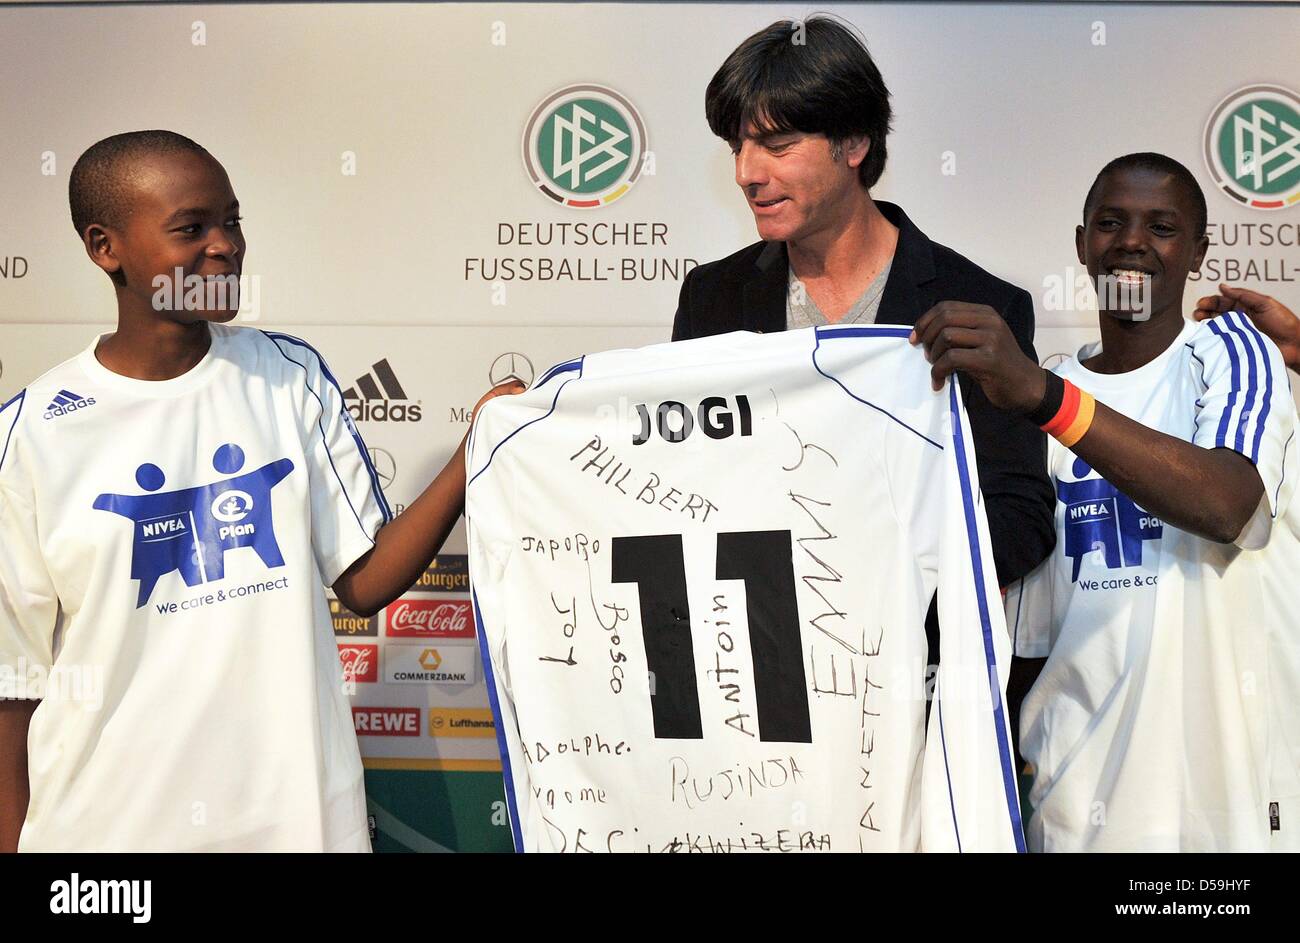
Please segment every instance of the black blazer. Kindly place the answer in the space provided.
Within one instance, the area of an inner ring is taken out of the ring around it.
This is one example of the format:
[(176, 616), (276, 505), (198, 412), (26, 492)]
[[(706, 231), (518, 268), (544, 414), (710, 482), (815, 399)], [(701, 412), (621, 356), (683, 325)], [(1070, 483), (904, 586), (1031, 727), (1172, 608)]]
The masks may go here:
[[(1055, 493), (1047, 474), (1045, 435), (1029, 421), (994, 408), (976, 382), (967, 379), (960, 385), (970, 422), (999, 584), (1005, 586), (1027, 574), (1051, 553), (1055, 543), (1054, 513)], [(958, 253), (927, 238), (897, 205), (876, 201), (880, 210), (899, 230), (898, 242), (875, 322), (910, 326), (939, 301), (951, 300), (989, 305), (1003, 316), (1023, 351), (1037, 362), (1033, 345), (1034, 315), (1030, 294), (989, 274)], [(689, 272), (682, 285), (672, 336), (675, 341), (741, 330), (768, 332), (785, 330), (788, 259), (784, 242), (758, 242), (724, 259), (699, 266)]]

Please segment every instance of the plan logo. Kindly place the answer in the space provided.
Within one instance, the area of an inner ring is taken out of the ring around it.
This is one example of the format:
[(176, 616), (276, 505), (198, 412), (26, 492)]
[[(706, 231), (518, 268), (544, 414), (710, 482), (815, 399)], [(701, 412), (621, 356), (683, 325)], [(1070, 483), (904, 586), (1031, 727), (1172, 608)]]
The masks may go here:
[(1300, 203), (1300, 95), (1281, 86), (1253, 85), (1230, 94), (1212, 112), (1204, 132), (1204, 157), (1207, 167), (1217, 186), (1237, 203), (1263, 210), (1283, 209)]
[(65, 389), (58, 392), (47, 407), (43, 417), (47, 421), (96, 404), (96, 400), (92, 397), (82, 397)]
[(137, 609), (145, 605), (160, 577), (177, 570), (188, 587), (224, 579), (225, 552), (240, 547), (250, 547), (268, 568), (284, 567), (271, 516), (271, 490), (295, 468), (287, 457), (266, 464), (250, 473), (238, 474), (245, 462), (244, 450), (232, 442), (217, 448), (211, 461), (215, 471), (232, 477), (202, 485), (166, 492), (160, 490), (166, 482), (164, 471), (148, 462), (137, 467), (136, 482), (147, 493), (139, 495), (104, 493), (95, 498), (92, 508), (125, 517), (134, 523), (130, 578), (140, 581)]
[(373, 365), (371, 371), (358, 378), (355, 384), (343, 393), (348, 412), (355, 421), (396, 422), (418, 422), (422, 417), (422, 406), (418, 403), (410, 403), (407, 395), (388, 361), (385, 357)]
[(624, 96), (610, 88), (593, 84), (574, 84), (554, 92), (537, 105), (527, 121), (523, 137), (523, 160), (528, 176), (543, 195), (561, 205), (577, 209), (592, 209), (606, 206), (624, 195), (640, 176), (649, 153), (645, 126), (639, 113)]
[(1142, 566), (1144, 542), (1162, 539), (1164, 524), (1102, 478), (1089, 478), (1094, 470), (1081, 459), (1076, 459), (1072, 468), (1074, 476), (1080, 480), (1073, 482), (1057, 481), (1058, 498), (1065, 507), (1065, 530), (1064, 553), (1073, 560), (1071, 582), (1078, 582), (1083, 558), (1089, 554), (1097, 554), (1108, 569)]

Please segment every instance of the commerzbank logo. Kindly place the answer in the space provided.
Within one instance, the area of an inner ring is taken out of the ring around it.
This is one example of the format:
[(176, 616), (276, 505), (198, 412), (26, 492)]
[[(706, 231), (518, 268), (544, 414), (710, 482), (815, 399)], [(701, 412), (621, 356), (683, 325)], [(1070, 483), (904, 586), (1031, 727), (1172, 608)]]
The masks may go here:
[(523, 134), (523, 160), (529, 177), (542, 193), (559, 204), (580, 209), (598, 208), (615, 201), (630, 189), (642, 172), (648, 152), (647, 136), (641, 116), (624, 96), (610, 88), (592, 84), (577, 84), (555, 91), (534, 108)]
[(1207, 167), (1217, 186), (1238, 203), (1264, 210), (1281, 209), (1300, 203), (1300, 95), (1279, 86), (1256, 85), (1239, 90), (1226, 97), (1213, 111), (1206, 126), (1204, 141), (1204, 155)]

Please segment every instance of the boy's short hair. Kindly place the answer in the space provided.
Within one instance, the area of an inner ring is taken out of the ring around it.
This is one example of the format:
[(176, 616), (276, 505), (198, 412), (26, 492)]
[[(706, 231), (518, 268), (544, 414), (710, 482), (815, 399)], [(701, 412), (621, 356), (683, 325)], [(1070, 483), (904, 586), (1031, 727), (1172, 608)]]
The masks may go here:
[(1097, 189), (1102, 179), (1114, 172), (1126, 170), (1143, 170), (1170, 175), (1184, 188), (1193, 205), (1195, 230), (1195, 235), (1198, 239), (1206, 234), (1208, 215), (1207, 204), (1203, 190), (1193, 174), (1181, 163), (1166, 155), (1154, 152), (1137, 152), (1115, 158), (1105, 165), (1094, 180), (1086, 195), (1083, 207), (1083, 221), (1085, 225), (1094, 203)]
[(706, 90), (706, 116), (712, 132), (735, 147), (748, 122), (765, 131), (819, 133), (830, 139), (838, 154), (838, 145), (849, 137), (866, 136), (870, 141), (870, 150), (858, 169), (860, 183), (870, 190), (884, 172), (887, 154), (886, 141), (892, 116), (887, 88), (862, 39), (836, 18), (817, 14), (803, 21), (781, 20), (750, 36), (726, 58)]
[(79, 237), (83, 236), (87, 227), (95, 222), (119, 228), (130, 214), (129, 195), (130, 166), (142, 158), (155, 155), (190, 152), (211, 156), (208, 151), (189, 138), (168, 130), (145, 130), (117, 134), (99, 141), (86, 150), (75, 163), (69, 178), (69, 200), (72, 221)]

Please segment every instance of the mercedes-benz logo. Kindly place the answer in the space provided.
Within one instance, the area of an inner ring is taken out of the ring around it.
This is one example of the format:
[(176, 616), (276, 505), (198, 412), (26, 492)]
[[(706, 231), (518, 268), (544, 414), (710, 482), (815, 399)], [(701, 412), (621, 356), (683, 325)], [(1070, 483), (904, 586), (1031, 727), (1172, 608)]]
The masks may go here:
[(497, 357), (493, 362), (489, 370), (489, 380), (493, 387), (512, 379), (518, 380), (526, 386), (530, 386), (534, 380), (535, 372), (532, 364), (528, 357), (518, 352), (508, 352)]
[(1040, 365), (1042, 368), (1050, 370), (1069, 359), (1070, 355), (1062, 353), (1055, 353), (1044, 358)]
[(382, 448), (370, 447), (368, 449), (371, 462), (380, 481), (382, 487), (386, 488), (392, 485), (396, 472), (396, 465), (392, 454)]

